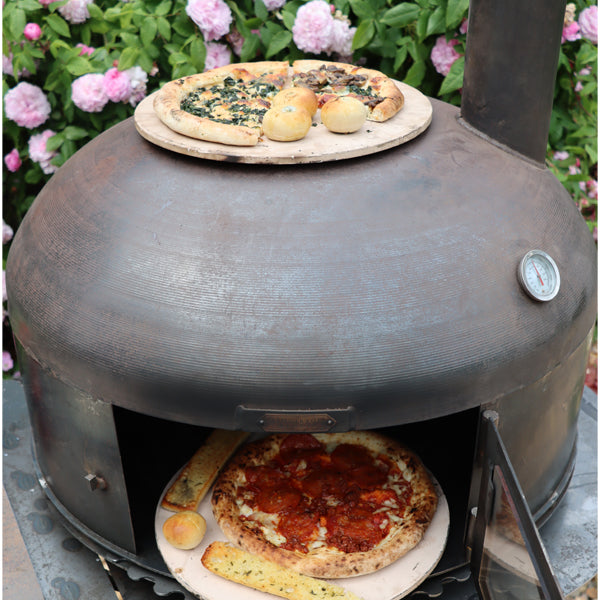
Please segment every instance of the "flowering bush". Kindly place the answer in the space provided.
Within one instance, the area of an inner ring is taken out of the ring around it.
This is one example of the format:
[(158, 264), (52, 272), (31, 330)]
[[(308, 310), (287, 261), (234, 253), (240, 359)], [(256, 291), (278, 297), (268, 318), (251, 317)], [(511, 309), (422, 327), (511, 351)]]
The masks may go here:
[[(3, 14), (4, 260), (13, 234), (41, 187), (70, 156), (98, 134), (133, 114), (136, 104), (167, 81), (236, 61), (318, 58), (347, 61), (374, 67), (432, 96), (460, 105), (469, 0), (308, 0), (5, 0)], [(570, 192), (595, 232), (597, 197), (596, 103), (597, 97), (597, 7), (588, 0), (580, 0), (567, 6), (548, 152), (548, 164)], [(4, 336), (5, 349), (11, 349), (10, 330), (5, 319)], [(14, 372), (11, 359), (3, 358), (3, 370)]]

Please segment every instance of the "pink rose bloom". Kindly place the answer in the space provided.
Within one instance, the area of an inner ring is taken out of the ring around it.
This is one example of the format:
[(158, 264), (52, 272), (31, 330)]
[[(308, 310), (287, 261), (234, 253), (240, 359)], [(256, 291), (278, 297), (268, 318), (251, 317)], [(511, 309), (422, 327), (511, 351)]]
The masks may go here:
[(554, 160), (564, 160), (568, 159), (570, 155), (569, 152), (565, 151), (556, 151), (553, 155)]
[(51, 110), (50, 104), (44, 92), (37, 86), (25, 82), (21, 82), (15, 87), (8, 91), (4, 97), (4, 107), (6, 116), (20, 126), (32, 129), (44, 123), (49, 117)]
[(85, 22), (90, 16), (87, 6), (88, 4), (92, 3), (92, 0), (69, 0), (66, 4), (59, 8), (58, 11), (67, 21), (73, 24), (80, 24)]
[(9, 153), (4, 157), (4, 161), (9, 171), (16, 172), (20, 167), (22, 163), (17, 149), (15, 148)]
[(572, 42), (582, 38), (579, 32), (579, 24), (576, 22), (571, 22), (563, 28), (561, 43), (566, 43), (564, 42), (568, 41)]
[(87, 45), (80, 43), (79, 43), (75, 45), (81, 49), (79, 55), (79, 56), (83, 56), (86, 55), (91, 56), (95, 50), (95, 48), (87, 46)]
[(9, 352), (5, 351), (4, 350), (2, 354), (3, 366), (3, 370), (4, 372), (9, 371), (13, 368), (14, 364), (13, 360)]
[(46, 174), (54, 173), (59, 168), (50, 162), (57, 154), (57, 152), (47, 150), (46, 145), (49, 138), (55, 135), (54, 131), (48, 129), (39, 134), (31, 136), (28, 143), (29, 153), (31, 160), (40, 164), (42, 171)]
[(581, 33), (582, 36), (596, 45), (598, 42), (598, 34), (597, 30), (598, 26), (598, 7), (594, 5), (583, 10), (580, 14), (578, 21)]
[(186, 13), (200, 29), (206, 42), (216, 40), (227, 34), (233, 19), (231, 11), (228, 5), (222, 0), (188, 0), (186, 7)]
[(207, 55), (206, 56), (204, 71), (227, 65), (231, 62), (231, 54), (228, 46), (224, 44), (214, 42), (210, 42), (206, 44)]
[(336, 53), (344, 57), (350, 57), (352, 54), (352, 42), (357, 28), (351, 27), (349, 21), (335, 18), (333, 20), (331, 36), (329, 46), (325, 51), (329, 54), (332, 53)]
[(263, 0), (264, 3), (268, 11), (276, 10), (280, 8), (285, 4), (286, 0)]
[(439, 36), (431, 52), (431, 60), (437, 72), (444, 76), (448, 75), (452, 65), (461, 55), (453, 47), (460, 42), (456, 39), (446, 40), (445, 36)]
[(109, 98), (104, 89), (104, 76), (101, 74), (86, 74), (74, 80), (71, 85), (72, 100), (76, 107), (86, 112), (100, 112), (108, 102)]
[(24, 35), (27, 40), (34, 41), (40, 38), (42, 33), (40, 26), (36, 23), (30, 22), (32, 23), (27, 23), (24, 29)]
[(127, 100), (131, 106), (135, 106), (146, 97), (148, 76), (142, 68), (138, 66), (135, 66), (123, 72), (129, 77), (131, 92), (129, 97)]
[(120, 71), (115, 67), (111, 67), (104, 75), (103, 83), (105, 92), (109, 99), (114, 102), (128, 101), (132, 91), (130, 79), (126, 72)]
[(306, 52), (318, 54), (329, 50), (334, 26), (334, 21), (329, 4), (323, 0), (311, 0), (298, 9), (292, 30), (294, 42), (299, 49)]
[(468, 18), (464, 18), (459, 28), (459, 32), (462, 34), (466, 34), (468, 30)]
[(12, 228), (3, 220), (3, 244), (5, 244), (12, 239), (14, 233)]
[(38, 0), (42, 5), (47, 7), (49, 5), (58, 0)]

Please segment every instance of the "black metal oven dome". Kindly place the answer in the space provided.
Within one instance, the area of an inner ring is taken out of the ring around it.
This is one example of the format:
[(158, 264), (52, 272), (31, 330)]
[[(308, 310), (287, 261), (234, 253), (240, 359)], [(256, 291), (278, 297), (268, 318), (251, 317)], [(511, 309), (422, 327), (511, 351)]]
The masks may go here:
[[(369, 428), (439, 416), (478, 405), (536, 381), (580, 347), (595, 320), (595, 247), (570, 196), (547, 169), (484, 139), (463, 125), (455, 108), (434, 100), (433, 122), (427, 131), (404, 146), (357, 159), (308, 165), (248, 165), (199, 160), (160, 149), (140, 138), (131, 119), (100, 135), (69, 160), (44, 187), (15, 236), (7, 266), (9, 307), (14, 334), (27, 353), (54, 376), (96, 398), (154, 416), (217, 427), (261, 428), (251, 420), (263, 410), (317, 412), (327, 410), (341, 428)], [(517, 282), (517, 264), (532, 247), (547, 251), (557, 263), (562, 279), (559, 296), (543, 305), (528, 298)]]

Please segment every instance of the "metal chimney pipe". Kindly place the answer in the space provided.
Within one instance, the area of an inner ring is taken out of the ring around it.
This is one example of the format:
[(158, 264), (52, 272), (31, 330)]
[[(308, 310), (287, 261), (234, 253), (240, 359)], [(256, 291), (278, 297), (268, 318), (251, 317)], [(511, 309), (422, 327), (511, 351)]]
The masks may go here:
[(471, 0), (470, 4), (461, 113), (463, 120), (480, 132), (498, 142), (542, 164), (545, 158), (563, 23), (566, 4), (564, 0)]

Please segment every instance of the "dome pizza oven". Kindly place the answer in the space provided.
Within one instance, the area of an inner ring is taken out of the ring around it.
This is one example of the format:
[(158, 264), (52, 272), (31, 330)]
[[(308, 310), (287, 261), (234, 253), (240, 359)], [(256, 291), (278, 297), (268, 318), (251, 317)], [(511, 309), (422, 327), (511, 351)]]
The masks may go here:
[[(85, 146), (58, 171), (40, 193), (15, 236), (7, 264), (9, 312), (23, 371), (39, 476), (48, 497), (78, 535), (155, 573), (170, 576), (155, 546), (153, 522), (157, 501), (168, 481), (213, 427), (260, 433), (275, 431), (330, 432), (378, 428), (411, 444), (438, 479), (449, 501), (451, 522), (447, 546), (436, 572), (446, 572), (471, 560), (474, 568), (489, 569), (490, 554), (484, 532), (493, 512), (490, 488), (517, 498), (514, 512), (533, 552), (539, 588), (550, 598), (558, 597), (552, 573), (546, 570), (536, 528), (549, 519), (568, 485), (574, 467), (578, 418), (587, 359), (596, 313), (596, 248), (571, 197), (543, 165), (564, 7), (561, 3), (472, 0), (462, 108), (433, 100), (431, 125), (410, 142), (359, 157), (294, 164), (248, 163), (226, 153), (214, 161), (164, 149), (140, 136), (133, 118), (115, 126)], [(533, 298), (527, 271), (543, 265), (558, 291), (553, 298)]]

